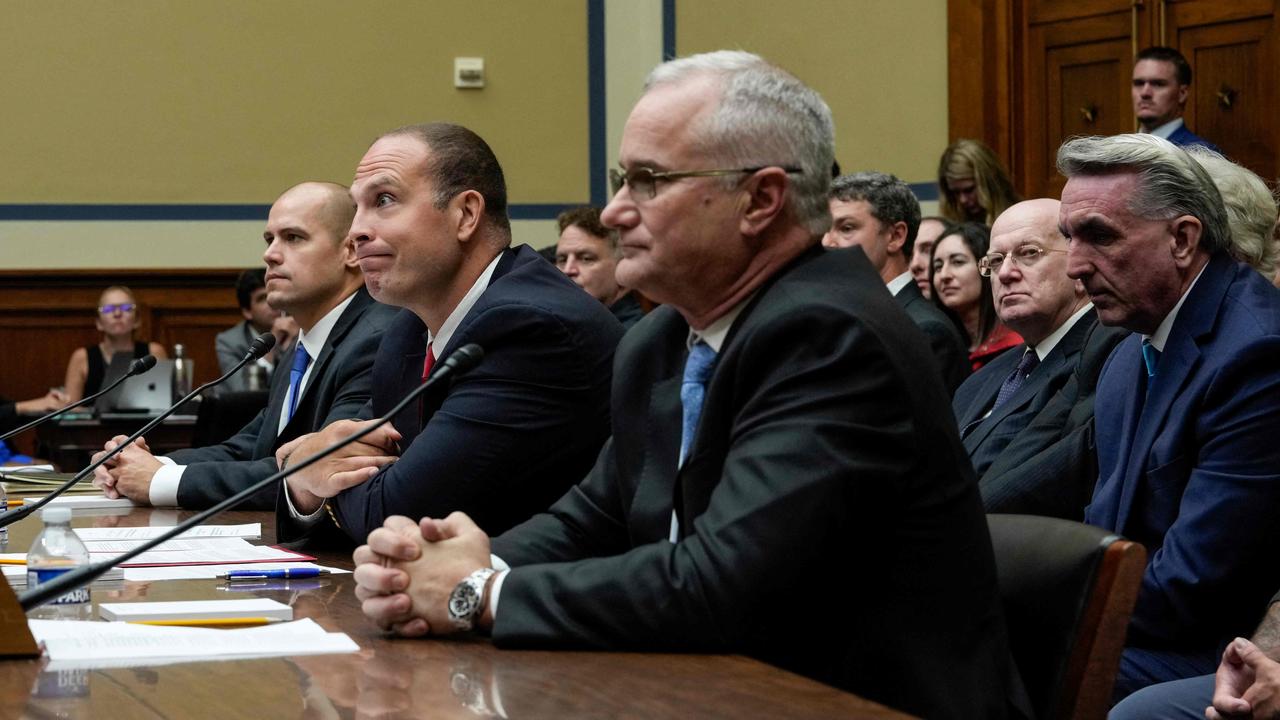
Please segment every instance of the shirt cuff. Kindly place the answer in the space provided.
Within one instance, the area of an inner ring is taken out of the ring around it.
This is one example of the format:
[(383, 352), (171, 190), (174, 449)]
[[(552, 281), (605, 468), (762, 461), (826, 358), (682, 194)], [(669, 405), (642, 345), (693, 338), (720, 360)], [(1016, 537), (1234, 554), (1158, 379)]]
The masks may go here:
[(155, 471), (152, 477), (149, 490), (149, 501), (153, 507), (169, 507), (177, 505), (177, 497), (181, 478), (186, 468), (184, 465), (178, 465), (168, 458), (160, 457), (163, 466)]
[(311, 526), (317, 524), (323, 516), (325, 512), (324, 502), (312, 513), (304, 515), (297, 510), (292, 501), (291, 494), (286, 483), (285, 490), (285, 494), (286, 502), (290, 515), (293, 519), (306, 526)]
[(500, 593), (504, 580), (509, 573), (509, 569), (503, 569), (498, 572), (493, 581), (490, 589), (489, 608), (493, 621), (496, 623)]

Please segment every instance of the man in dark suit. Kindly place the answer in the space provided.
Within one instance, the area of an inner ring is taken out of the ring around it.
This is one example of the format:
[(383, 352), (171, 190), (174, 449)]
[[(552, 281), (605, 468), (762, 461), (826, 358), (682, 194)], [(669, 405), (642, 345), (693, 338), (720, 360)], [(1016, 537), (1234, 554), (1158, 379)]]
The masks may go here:
[[(278, 507), (278, 536), (288, 542), (331, 535), (346, 543), (362, 540), (392, 514), (443, 515), (458, 509), (473, 514), (485, 529), (498, 533), (544, 509), (590, 467), (608, 433), (610, 367), (622, 328), (606, 308), (527, 247), (512, 249), (502, 168), (485, 141), (458, 125), (434, 124), (402, 128), (377, 139), (358, 166), (352, 192), (358, 209), (350, 232), (370, 293), (380, 301), (405, 308), (385, 334), (373, 367), (373, 398), (366, 418), (383, 414), (459, 347), (474, 342), (484, 349), (483, 362), (447, 387), (430, 394), (362, 441), (289, 478)], [(290, 457), (305, 457), (365, 425), (339, 422), (282, 448), (276, 453), (284, 466)]]
[(1039, 198), (1016, 204), (1000, 215), (993, 224), (989, 254), (979, 260), (979, 272), (990, 278), (994, 304), (1001, 321), (1022, 336), (1025, 342), (982, 367), (958, 389), (952, 404), (961, 435), (987, 501), (988, 489), (983, 478), (987, 469), (1062, 387), (1073, 372), (1084, 338), (1096, 321), (1082, 284), (1066, 276), (1066, 241), (1057, 228), (1059, 201)]
[[(233, 437), (218, 445), (177, 451), (159, 459), (151, 455), (142, 439), (95, 472), (95, 482), (110, 496), (126, 495), (137, 503), (198, 509), (208, 507), (276, 472), (274, 451), (283, 444), (337, 420), (355, 417), (369, 399), (372, 355), (395, 310), (373, 302), (364, 288), (353, 245), (346, 240), (354, 210), (347, 187), (332, 183), (309, 182), (294, 187), (282, 194), (271, 207), (264, 235), (267, 303), (290, 314), (299, 323), (301, 340), (281, 360), (283, 367), (273, 378), (267, 407)], [(276, 491), (273, 487), (252, 499), (247, 506), (262, 509), (273, 508)], [(108, 451), (124, 439), (121, 435), (107, 444)]]
[(1221, 646), (1248, 631), (1280, 580), (1273, 554), (1280, 535), (1280, 387), (1280, 294), (1260, 274), (1228, 257), (1230, 236), (1221, 196), (1204, 169), (1184, 151), (1150, 134), (1068, 140), (1059, 150), (1058, 169), (1069, 178), (1062, 194), (1061, 226), (1070, 239), (1069, 274), (1085, 283), (1102, 323), (1132, 330), (1106, 361), (1097, 389), (1096, 418), (1099, 480), (1084, 520), (1145, 544), (1150, 554), (1129, 630), (1116, 687), (1118, 697), (1155, 682), (1213, 672)]
[(977, 489), (947, 410), (947, 393), (926, 355), (927, 341), (891, 298), (863, 252), (818, 248), (829, 221), (827, 198), (833, 144), (830, 112), (819, 96), (790, 75), (745, 52), (720, 52), (672, 61), (655, 69), (624, 130), (615, 194), (602, 218), (622, 234), (618, 280), (662, 304), (631, 330), (619, 346), (614, 375), (613, 434), (588, 476), (545, 512), (493, 540), (492, 549), (511, 569), (491, 568), (489, 537), (461, 512), (439, 519), (392, 518), (356, 552), (358, 593), (374, 621), (408, 636), (488, 627), (497, 645), (742, 652), (927, 717), (1000, 717), (1005, 714), (1006, 644), (995, 588), (993, 559)]
[(829, 201), (833, 227), (823, 236), (822, 244), (827, 248), (861, 247), (894, 297), (929, 340), (933, 357), (949, 392), (953, 393), (970, 373), (967, 347), (956, 326), (930, 301), (923, 296), (913, 280), (909, 265), (921, 220), (919, 203), (907, 184), (892, 175), (875, 172), (864, 172), (837, 177), (832, 184)]
[(1192, 79), (1192, 68), (1184, 56), (1175, 47), (1153, 46), (1138, 52), (1133, 70), (1131, 92), (1135, 113), (1141, 127), (1141, 132), (1153, 134), (1179, 146), (1199, 145), (1220, 153), (1219, 148), (1186, 128), (1183, 117)]
[(606, 306), (627, 330), (636, 324), (644, 314), (640, 303), (634, 292), (617, 284), (615, 270), (619, 254), (617, 233), (600, 223), (600, 207), (582, 206), (563, 211), (557, 218), (560, 235), (554, 254), (554, 264), (577, 285)]

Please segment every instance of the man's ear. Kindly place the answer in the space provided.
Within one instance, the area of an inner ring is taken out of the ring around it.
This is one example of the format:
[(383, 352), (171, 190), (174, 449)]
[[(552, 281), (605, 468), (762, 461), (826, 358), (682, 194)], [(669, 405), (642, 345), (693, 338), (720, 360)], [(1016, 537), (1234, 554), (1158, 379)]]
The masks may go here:
[(907, 224), (903, 221), (899, 221), (894, 223), (888, 228), (890, 233), (889, 240), (886, 246), (887, 253), (890, 257), (900, 255), (905, 244), (908, 232)]
[(790, 180), (785, 170), (777, 166), (766, 168), (756, 172), (745, 183), (745, 188), (743, 215), (740, 225), (743, 235), (751, 237), (761, 234), (782, 211), (785, 205)]
[(343, 267), (350, 269), (359, 270), (359, 266), (354, 235), (348, 235), (343, 241), (341, 250)]
[(1178, 101), (1179, 107), (1185, 107), (1187, 101), (1189, 96), (1189, 86), (1185, 85), (1179, 85), (1178, 94)]
[(244, 319), (248, 321), (252, 321), (253, 317), (252, 312), (247, 308), (241, 308), (240, 310)]
[(461, 192), (452, 199), (449, 204), (449, 213), (456, 229), (456, 238), (463, 243), (468, 242), (475, 234), (485, 210), (485, 203), (483, 195), (475, 190), (469, 189)]
[(1203, 231), (1203, 227), (1199, 219), (1189, 215), (1184, 215), (1170, 221), (1170, 250), (1177, 267), (1184, 269), (1190, 266), (1199, 247)]

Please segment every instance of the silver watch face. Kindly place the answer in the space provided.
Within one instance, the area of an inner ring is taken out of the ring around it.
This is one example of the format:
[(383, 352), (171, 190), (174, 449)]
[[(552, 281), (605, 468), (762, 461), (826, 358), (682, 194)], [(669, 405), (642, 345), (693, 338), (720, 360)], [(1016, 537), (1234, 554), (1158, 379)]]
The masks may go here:
[(449, 598), (449, 613), (452, 620), (470, 622), (479, 604), (480, 596), (475, 587), (465, 581), (455, 587)]

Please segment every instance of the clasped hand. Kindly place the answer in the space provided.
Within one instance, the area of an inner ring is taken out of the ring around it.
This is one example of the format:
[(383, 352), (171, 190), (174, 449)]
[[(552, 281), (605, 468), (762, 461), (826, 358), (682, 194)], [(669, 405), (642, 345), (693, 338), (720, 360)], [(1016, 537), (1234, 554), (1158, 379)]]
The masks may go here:
[[(382, 467), (395, 461), (399, 452), (397, 443), (402, 436), (389, 424), (385, 424), (362, 438), (332, 453), (308, 467), (287, 477), (286, 484), (295, 508), (299, 513), (310, 514), (319, 509), (325, 499), (333, 497), (343, 490), (363, 483), (374, 477)], [(319, 432), (301, 436), (281, 446), (276, 453), (277, 464), (282, 469), (362, 430), (377, 421), (342, 420), (330, 424)]]
[[(106, 496), (113, 499), (124, 496), (139, 504), (150, 504), (150, 488), (153, 476), (163, 464), (152, 455), (144, 437), (138, 439), (104, 464), (97, 467), (94, 472), (93, 485), (101, 489)], [(94, 454), (91, 461), (96, 462), (127, 440), (127, 436), (117, 435), (104, 445), (104, 450)]]
[[(455, 587), (475, 570), (490, 566), (490, 545), (488, 536), (464, 513), (454, 512), (442, 521), (424, 517), (419, 524), (404, 516), (389, 516), (382, 527), (370, 533), (367, 543), (354, 551), (356, 593), (365, 614), (381, 628), (406, 637), (450, 634), (457, 630), (448, 615), (448, 599)], [(489, 627), (493, 620), (487, 609), (477, 623), (478, 627)]]

